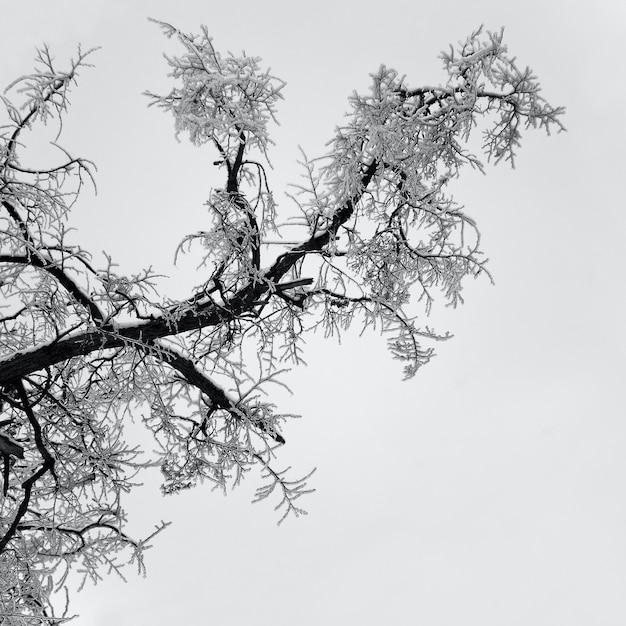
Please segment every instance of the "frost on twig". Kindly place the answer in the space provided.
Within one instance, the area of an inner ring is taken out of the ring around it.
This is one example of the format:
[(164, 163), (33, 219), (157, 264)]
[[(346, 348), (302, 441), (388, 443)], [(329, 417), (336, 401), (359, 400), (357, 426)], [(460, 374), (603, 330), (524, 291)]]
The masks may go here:
[(308, 514), (306, 510), (295, 506), (294, 502), (303, 495), (313, 493), (316, 489), (308, 489), (308, 479), (313, 475), (316, 470), (314, 469), (305, 476), (299, 479), (293, 480), (289, 480), (285, 477), (292, 467), (288, 467), (283, 470), (279, 471), (274, 470), (261, 459), (264, 466), (262, 477), (268, 481), (268, 482), (257, 489), (253, 502), (258, 502), (267, 498), (277, 489), (282, 495), (280, 502), (275, 506), (275, 510), (283, 509), (282, 517), (277, 522), (279, 526), (286, 518), (290, 514), (297, 516)]

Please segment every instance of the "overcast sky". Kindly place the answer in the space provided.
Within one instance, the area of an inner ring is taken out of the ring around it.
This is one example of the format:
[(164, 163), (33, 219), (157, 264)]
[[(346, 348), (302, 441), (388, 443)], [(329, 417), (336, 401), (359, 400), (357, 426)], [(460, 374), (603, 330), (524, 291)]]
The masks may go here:
[(487, 167), (487, 176), (467, 171), (454, 185), (455, 197), (479, 223), (496, 286), (480, 281), (467, 287), (465, 307), (435, 312), (427, 323), (456, 336), (438, 349), (438, 357), (408, 383), (376, 334), (346, 338), (341, 346), (312, 336), (306, 355), (309, 365), (288, 378), (294, 394), (280, 408), (304, 415), (284, 428), (288, 444), (280, 459), (302, 475), (316, 465), (315, 492), (305, 503), (309, 516), (277, 526), (271, 503), (249, 504), (257, 479), (225, 498), (204, 488), (164, 499), (158, 491), (158, 475), (150, 475), (127, 502), (133, 532), (146, 535), (161, 518), (175, 522), (148, 552), (146, 580), (129, 571), (127, 584), (112, 576), (72, 598), (82, 626), (197, 624), (279, 626), (357, 625), (486, 626), (623, 626), (626, 622), (626, 429), (624, 405), (624, 241), (626, 230), (622, 184), (625, 172), (623, 41), (626, 12), (623, 2), (508, 1), (332, 0), (306, 3), (277, 1), (47, 1), (1, 2), (0, 78), (2, 86), (31, 69), (34, 47), (46, 41), (60, 61), (75, 53), (76, 45), (101, 46), (74, 91), (62, 144), (74, 154), (94, 160), (99, 168), (97, 198), (88, 192), (75, 210), (76, 240), (96, 254), (105, 249), (127, 274), (150, 265), (174, 278), (163, 289), (174, 295), (185, 277), (172, 268), (173, 251), (184, 234), (204, 228), (204, 199), (222, 181), (210, 167), (214, 153), (174, 141), (172, 120), (147, 106), (142, 91), (168, 89), (161, 51), (175, 49), (145, 17), (149, 15), (193, 32), (206, 23), (217, 49), (258, 55), (286, 82), (270, 181), (285, 211), (290, 202), (279, 194), (297, 179), (298, 144), (311, 156), (319, 155), (346, 109), (346, 97), (355, 89), (364, 91), (381, 62), (396, 68), (414, 86), (444, 81), (438, 53), (482, 24), (493, 31), (505, 26), (505, 41), (521, 66), (530, 65), (542, 81), (545, 97), (554, 105), (567, 105), (566, 132), (549, 138), (537, 131), (525, 137), (515, 172), (505, 166)]

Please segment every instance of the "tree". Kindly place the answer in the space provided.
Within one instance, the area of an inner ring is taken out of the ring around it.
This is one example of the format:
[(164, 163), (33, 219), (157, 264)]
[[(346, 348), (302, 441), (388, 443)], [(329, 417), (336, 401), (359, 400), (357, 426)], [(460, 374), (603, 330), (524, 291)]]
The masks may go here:
[[(199, 36), (185, 34), (166, 23), (158, 23), (168, 37), (176, 37), (184, 53), (167, 59), (176, 86), (167, 95), (147, 94), (151, 104), (173, 115), (177, 135), (188, 134), (192, 143), (214, 150), (224, 186), (211, 190), (207, 204), (209, 229), (186, 236), (176, 254), (199, 254), (198, 285), (185, 301), (175, 301), (159, 294), (158, 278), (149, 269), (131, 277), (118, 273), (111, 259), (98, 268), (87, 251), (68, 243), (67, 226), (71, 208), (92, 176), (92, 164), (59, 146), (59, 162), (44, 168), (28, 163), (27, 134), (49, 120), (60, 123), (68, 108), (68, 93), (92, 52), (79, 50), (68, 71), (57, 71), (47, 47), (38, 50), (36, 71), (13, 82), (3, 100), (8, 118), (0, 133), (0, 315), (0, 405), (3, 416), (0, 450), (4, 467), (0, 535), (0, 611), (8, 624), (57, 623), (51, 601), (74, 566), (96, 581), (102, 565), (116, 571), (129, 562), (143, 569), (142, 552), (156, 532), (141, 541), (127, 535), (122, 500), (140, 469), (157, 464), (163, 473), (163, 493), (173, 493), (206, 481), (222, 489), (237, 485), (250, 469), (259, 468), (264, 481), (255, 494), (258, 501), (277, 493), (282, 517), (304, 513), (295, 501), (307, 491), (310, 474), (298, 479), (274, 465), (287, 419), (263, 394), (272, 383), (282, 384), (283, 364), (300, 363), (305, 332), (320, 329), (327, 335), (339, 334), (355, 323), (385, 331), (391, 355), (402, 362), (408, 379), (433, 356), (431, 341), (447, 338), (416, 322), (420, 311), (427, 313), (437, 295), (454, 307), (461, 301), (462, 279), (488, 273), (479, 246), (479, 231), (474, 221), (446, 195), (446, 184), (466, 165), (483, 170), (483, 164), (466, 146), (473, 128), (484, 118), (483, 147), (488, 159), (513, 163), (523, 127), (561, 128), (562, 108), (551, 107), (539, 94), (540, 85), (530, 69), (519, 69), (502, 42), (502, 33), (477, 32), (442, 55), (447, 83), (411, 89), (397, 72), (383, 66), (373, 76), (370, 94), (351, 96), (349, 122), (336, 130), (327, 155), (311, 160), (303, 156), (304, 180), (290, 197), (298, 215), (286, 215), (300, 243), (281, 243), (281, 226), (268, 171), (269, 130), (284, 83), (261, 68), (260, 58), (218, 54), (205, 28)], [(124, 438), (123, 423), (131, 412), (141, 416), (161, 452), (150, 461)]]

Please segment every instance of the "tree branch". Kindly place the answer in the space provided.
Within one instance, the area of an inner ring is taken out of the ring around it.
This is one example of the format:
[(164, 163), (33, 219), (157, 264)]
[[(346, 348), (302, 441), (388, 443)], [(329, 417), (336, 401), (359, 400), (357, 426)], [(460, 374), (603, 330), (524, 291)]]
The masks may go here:
[(16, 390), (22, 406), (22, 409), (27, 416), (33, 430), (36, 445), (38, 450), (44, 461), (39, 470), (22, 483), (24, 494), (13, 521), (5, 534), (0, 540), (0, 555), (15, 534), (21, 520), (28, 511), (29, 504), (33, 486), (41, 477), (49, 471), (54, 472), (54, 467), (55, 461), (45, 446), (42, 437), (41, 427), (32, 410), (28, 397), (21, 378), (12, 382)]
[(321, 250), (336, 234), (340, 226), (346, 223), (352, 215), (357, 204), (376, 171), (378, 162), (374, 161), (366, 168), (361, 181), (360, 191), (347, 201), (345, 205), (336, 211), (329, 226), (326, 230), (280, 256), (265, 274), (266, 281), (253, 281), (240, 290), (222, 307), (210, 301), (178, 316), (160, 317), (130, 326), (110, 327), (87, 332), (39, 347), (24, 353), (18, 352), (0, 362), (0, 384), (23, 377), (46, 367), (54, 365), (76, 356), (84, 356), (94, 351), (120, 347), (130, 344), (149, 345), (160, 338), (219, 324), (236, 318), (244, 313), (252, 310), (263, 294), (269, 290), (269, 282), (276, 283), (307, 253)]
[(171, 348), (166, 346), (159, 342), (154, 344), (154, 349), (150, 350), (150, 355), (168, 364), (180, 373), (188, 383), (194, 386), (209, 398), (214, 405), (228, 412), (238, 421), (248, 422), (270, 436), (276, 443), (285, 444), (285, 439), (278, 433), (270, 428), (262, 421), (256, 421), (249, 416), (239, 407), (237, 402), (228, 396), (225, 391), (198, 369), (191, 360), (179, 354)]
[(54, 277), (82, 306), (88, 310), (94, 320), (100, 323), (104, 323), (105, 317), (98, 307), (68, 275), (50, 259), (48, 259), (40, 254), (35, 243), (32, 238), (25, 223), (20, 216), (17, 210), (11, 203), (6, 200), (2, 200), (2, 204), (12, 218), (18, 225), (24, 236), (25, 242), (28, 246), (29, 255), (29, 261), (33, 266), (45, 271)]

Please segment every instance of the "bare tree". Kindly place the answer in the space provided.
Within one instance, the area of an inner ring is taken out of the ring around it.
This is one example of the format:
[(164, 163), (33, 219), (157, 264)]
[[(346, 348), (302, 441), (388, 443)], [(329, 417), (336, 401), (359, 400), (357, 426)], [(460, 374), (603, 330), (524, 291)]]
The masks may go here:
[[(385, 332), (392, 355), (403, 363), (408, 378), (432, 357), (431, 341), (447, 337), (417, 323), (417, 313), (426, 314), (437, 294), (451, 306), (461, 302), (462, 280), (486, 272), (475, 222), (445, 194), (447, 182), (466, 164), (482, 170), (482, 162), (467, 148), (467, 138), (484, 117), (483, 146), (488, 159), (513, 162), (523, 127), (561, 128), (562, 108), (553, 108), (539, 95), (540, 85), (530, 69), (520, 69), (508, 54), (500, 33), (477, 32), (442, 56), (447, 78), (445, 85), (410, 88), (396, 71), (383, 66), (372, 77), (371, 93), (351, 96), (349, 122), (337, 129), (325, 157), (301, 160), (305, 179), (295, 190), (291, 212), (282, 217), (299, 243), (281, 244), (281, 227), (268, 173), (269, 130), (284, 83), (262, 69), (259, 58), (218, 54), (205, 28), (196, 37), (159, 22), (166, 35), (179, 40), (182, 56), (166, 58), (176, 85), (168, 95), (147, 94), (152, 104), (173, 115), (177, 132), (214, 151), (224, 187), (211, 190), (207, 204), (209, 230), (187, 235), (176, 252), (201, 254), (197, 288), (182, 302), (159, 294), (157, 277), (148, 270), (134, 276), (119, 275), (110, 259), (99, 268), (85, 249), (67, 243), (68, 216), (84, 185), (92, 181), (92, 164), (59, 146), (59, 162), (44, 169), (31, 165), (25, 152), (29, 133), (50, 120), (60, 123), (68, 107), (68, 91), (91, 53), (80, 50), (66, 73), (57, 70), (46, 47), (38, 51), (36, 70), (11, 84), (2, 99), (7, 116), (0, 135), (0, 399), (3, 418), (0, 446), (4, 472), (0, 524), (0, 610), (5, 624), (58, 623), (50, 601), (74, 565), (96, 581), (103, 566), (115, 570), (132, 561), (142, 568), (142, 552), (150, 539), (136, 540), (126, 534), (122, 499), (140, 469), (157, 463), (163, 472), (163, 491), (170, 494), (206, 480), (223, 489), (236, 485), (250, 468), (258, 468), (264, 479), (255, 496), (259, 501), (276, 492), (282, 517), (303, 512), (295, 502), (307, 490), (307, 476), (293, 479), (274, 465), (286, 418), (263, 395), (270, 383), (282, 384), (282, 364), (300, 362), (305, 332), (317, 329), (334, 336), (356, 323)], [(159, 457), (148, 461), (124, 438), (123, 423), (130, 412), (140, 415), (159, 446)]]

